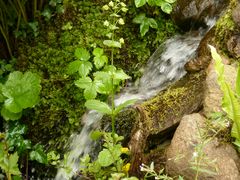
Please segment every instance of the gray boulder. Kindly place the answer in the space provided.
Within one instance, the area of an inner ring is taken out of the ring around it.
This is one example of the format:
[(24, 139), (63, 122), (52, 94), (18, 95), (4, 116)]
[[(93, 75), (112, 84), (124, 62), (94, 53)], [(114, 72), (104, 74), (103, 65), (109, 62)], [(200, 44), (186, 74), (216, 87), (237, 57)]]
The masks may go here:
[[(204, 122), (205, 120), (200, 114), (196, 113), (195, 114), (187, 115), (183, 117), (176, 131), (169, 147), (166, 153), (167, 158), (166, 167), (167, 173), (172, 176), (176, 176), (180, 175), (184, 176), (184, 180), (192, 180), (196, 178), (197, 170), (195, 169), (199, 168), (200, 170), (198, 174), (198, 180), (214, 179), (217, 180), (239, 180), (240, 178), (238, 167), (239, 158), (234, 148), (229, 144), (220, 144), (216, 138), (207, 139), (203, 134), (205, 127)], [(204, 171), (206, 172), (201, 172), (201, 170)]]
[[(203, 103), (204, 109), (204, 113), (207, 117), (210, 113), (214, 112), (218, 112), (222, 111), (221, 105), (223, 94), (217, 82), (217, 76), (216, 72), (214, 68), (213, 61), (209, 66), (206, 79), (206, 84)], [(235, 84), (237, 71), (235, 67), (228, 65), (224, 65), (224, 71), (225, 79), (230, 85), (234, 90), (235, 88)]]

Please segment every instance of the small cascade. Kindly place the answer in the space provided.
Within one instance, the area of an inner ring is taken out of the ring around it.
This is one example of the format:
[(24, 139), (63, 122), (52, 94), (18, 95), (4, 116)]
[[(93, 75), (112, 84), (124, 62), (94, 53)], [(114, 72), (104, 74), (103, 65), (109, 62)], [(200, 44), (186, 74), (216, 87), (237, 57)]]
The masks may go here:
[[(168, 40), (162, 45), (158, 48), (150, 58), (144, 71), (144, 73), (140, 80), (138, 85), (130, 85), (124, 89), (123, 89), (122, 93), (117, 96), (115, 100), (115, 104), (118, 105), (130, 99), (137, 99), (141, 101), (148, 99), (156, 95), (160, 91), (167, 87), (171, 83), (175, 82), (185, 75), (184, 65), (190, 60), (195, 57), (198, 46), (202, 38), (205, 33), (200, 31), (196, 32), (187, 33), (183, 35), (178, 35)], [(103, 115), (94, 111), (89, 111), (84, 115), (82, 121), (85, 123), (80, 134), (72, 135), (70, 145), (70, 151), (67, 159), (64, 165), (71, 169), (71, 172), (66, 172), (65, 169), (60, 168), (55, 178), (57, 180), (63, 180), (71, 178), (78, 171), (79, 167), (79, 158), (89, 153), (93, 144), (93, 143), (89, 136), (90, 132), (97, 128), (100, 121)], [(212, 27), (212, 20), (208, 22)]]

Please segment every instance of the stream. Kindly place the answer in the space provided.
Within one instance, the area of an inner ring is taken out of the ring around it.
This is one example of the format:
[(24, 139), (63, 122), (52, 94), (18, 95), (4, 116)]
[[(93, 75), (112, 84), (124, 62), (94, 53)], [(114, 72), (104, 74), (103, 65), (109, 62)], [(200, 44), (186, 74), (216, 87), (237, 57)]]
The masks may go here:
[[(128, 84), (128, 86), (122, 90), (120, 94), (116, 96), (115, 101), (116, 106), (122, 103), (127, 100), (132, 99), (138, 99), (139, 101), (143, 101), (148, 99), (156, 95), (160, 91), (166, 88), (170, 84), (178, 80), (183, 77), (186, 73), (184, 66), (187, 62), (195, 57), (198, 46), (200, 42), (204, 35), (207, 31), (200, 28), (198, 31), (191, 32), (181, 35), (177, 35), (169, 39), (158, 48), (149, 59), (145, 69), (144, 70), (143, 75), (137, 83)], [(69, 142), (69, 152), (68, 157), (62, 165), (67, 167), (71, 170), (68, 173), (65, 168), (59, 168), (55, 180), (62, 180), (69, 179), (74, 176), (77, 172), (79, 168), (79, 158), (80, 158), (89, 153), (94, 143), (90, 138), (89, 135), (93, 130), (97, 128), (101, 119), (103, 115), (92, 110), (90, 110), (83, 115), (82, 121), (84, 124), (80, 134), (75, 134), (71, 135)], [(209, 27), (208, 29), (214, 25), (215, 20), (210, 19), (205, 22)]]

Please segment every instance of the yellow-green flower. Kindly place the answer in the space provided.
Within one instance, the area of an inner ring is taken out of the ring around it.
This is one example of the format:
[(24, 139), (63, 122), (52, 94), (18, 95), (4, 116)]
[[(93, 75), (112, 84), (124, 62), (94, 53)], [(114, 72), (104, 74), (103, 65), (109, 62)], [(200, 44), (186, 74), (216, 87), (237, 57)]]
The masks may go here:
[(113, 1), (110, 1), (108, 5), (111, 7), (115, 6), (114, 5)]
[(121, 149), (121, 153), (125, 154), (129, 154), (129, 149), (127, 148), (122, 147)]
[(127, 174), (130, 168), (131, 164), (129, 163), (128, 163), (122, 167), (122, 171)]
[(124, 25), (125, 23), (123, 19), (121, 17), (118, 21), (118, 22), (120, 25)]
[(109, 6), (107, 5), (105, 5), (101, 8), (104, 10), (109, 10)]

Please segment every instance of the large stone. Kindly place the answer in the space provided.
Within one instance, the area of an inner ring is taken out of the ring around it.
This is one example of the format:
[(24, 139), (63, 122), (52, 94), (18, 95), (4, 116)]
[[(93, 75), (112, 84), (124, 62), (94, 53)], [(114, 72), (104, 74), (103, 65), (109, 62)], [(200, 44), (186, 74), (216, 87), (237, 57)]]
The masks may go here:
[[(167, 158), (166, 167), (167, 173), (172, 176), (176, 176), (180, 175), (184, 176), (184, 180), (191, 180), (195, 179), (197, 173), (196, 169), (199, 168), (206, 171), (204, 172), (198, 171), (199, 173), (197, 179), (202, 180), (208, 179), (223, 180), (239, 180), (240, 176), (238, 168), (239, 158), (234, 148), (229, 144), (220, 144), (216, 138), (211, 138), (211, 139), (204, 137), (203, 132), (205, 128), (204, 122), (205, 120), (200, 114), (196, 113), (195, 114), (187, 115), (183, 117), (176, 131), (169, 147), (166, 153)], [(196, 164), (197, 161), (199, 165)]]
[(213, 17), (216, 17), (216, 14), (219, 14), (226, 5), (227, 0), (178, 0), (177, 3), (172, 12), (171, 15), (176, 24), (180, 27), (185, 30), (189, 30), (191, 28), (195, 27), (197, 28), (203, 26), (201, 25), (206, 25), (206, 20)]
[[(214, 112), (218, 112), (222, 111), (221, 105), (223, 94), (217, 82), (217, 76), (216, 72), (214, 68), (213, 62), (212, 62), (209, 67), (208, 69), (206, 81), (205, 95), (203, 103), (204, 109), (204, 114), (208, 116), (210, 113)], [(226, 82), (227, 82), (230, 84), (231, 88), (235, 89), (235, 84), (237, 72), (236, 68), (230, 65), (224, 65), (224, 74)]]

